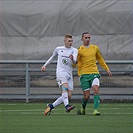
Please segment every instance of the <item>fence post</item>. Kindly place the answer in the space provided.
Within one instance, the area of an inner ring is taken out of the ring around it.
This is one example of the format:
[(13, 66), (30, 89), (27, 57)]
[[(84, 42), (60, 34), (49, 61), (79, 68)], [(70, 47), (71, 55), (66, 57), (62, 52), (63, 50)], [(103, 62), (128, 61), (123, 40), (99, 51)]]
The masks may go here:
[(30, 64), (26, 63), (26, 83), (25, 81), (26, 89), (26, 102), (29, 102), (29, 98), (30, 90), (30, 81), (29, 76), (30, 78), (29, 73), (29, 65)]

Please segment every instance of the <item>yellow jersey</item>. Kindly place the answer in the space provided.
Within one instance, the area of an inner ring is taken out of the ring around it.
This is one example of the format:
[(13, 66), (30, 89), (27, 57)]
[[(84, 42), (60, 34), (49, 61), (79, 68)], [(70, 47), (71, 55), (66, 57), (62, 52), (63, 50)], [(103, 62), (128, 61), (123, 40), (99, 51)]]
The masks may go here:
[(78, 48), (78, 55), (77, 59), (78, 63), (78, 74), (79, 76), (83, 74), (99, 74), (99, 72), (96, 62), (98, 62), (106, 71), (109, 70), (109, 69), (102, 56), (98, 47), (99, 46), (93, 45), (95, 44), (91, 44), (87, 47), (83, 46), (83, 45)]

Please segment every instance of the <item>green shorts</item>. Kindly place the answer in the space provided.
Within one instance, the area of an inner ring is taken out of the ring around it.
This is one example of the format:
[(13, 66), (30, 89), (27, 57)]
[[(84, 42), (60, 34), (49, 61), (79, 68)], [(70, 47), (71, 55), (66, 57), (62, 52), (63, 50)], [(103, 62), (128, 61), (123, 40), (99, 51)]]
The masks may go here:
[(92, 83), (95, 78), (96, 78), (100, 79), (100, 75), (98, 74), (84, 74), (80, 76), (80, 85), (82, 89), (83, 92), (85, 90), (92, 87)]

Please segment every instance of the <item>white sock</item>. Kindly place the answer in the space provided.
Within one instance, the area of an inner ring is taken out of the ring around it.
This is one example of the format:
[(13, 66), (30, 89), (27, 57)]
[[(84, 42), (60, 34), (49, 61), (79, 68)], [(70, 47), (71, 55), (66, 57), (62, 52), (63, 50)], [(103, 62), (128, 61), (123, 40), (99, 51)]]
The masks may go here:
[(63, 92), (62, 94), (62, 98), (65, 106), (69, 104), (68, 97), (68, 93), (67, 92)]
[(63, 102), (62, 96), (61, 96), (53, 103), (53, 107), (55, 107), (59, 105)]

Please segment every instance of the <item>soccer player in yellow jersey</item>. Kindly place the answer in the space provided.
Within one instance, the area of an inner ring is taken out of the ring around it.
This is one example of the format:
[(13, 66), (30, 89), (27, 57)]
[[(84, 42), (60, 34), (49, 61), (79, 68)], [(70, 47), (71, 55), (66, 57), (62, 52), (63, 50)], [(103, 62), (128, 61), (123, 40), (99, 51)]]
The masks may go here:
[(80, 77), (80, 83), (83, 93), (84, 97), (82, 99), (82, 104), (81, 109), (78, 110), (78, 114), (85, 115), (86, 110), (86, 106), (90, 97), (90, 91), (91, 87), (93, 89), (94, 97), (94, 110), (93, 115), (100, 115), (100, 111), (99, 113), (98, 109), (100, 101), (99, 89), (100, 85), (99, 81), (100, 77), (98, 69), (96, 63), (97, 62), (106, 70), (110, 77), (112, 74), (104, 60), (102, 56), (98, 47), (99, 46), (93, 45), (95, 44), (90, 44), (90, 40), (91, 36), (88, 32), (86, 32), (82, 34), (82, 38), (81, 40), (83, 41), (83, 45), (81, 45), (78, 49), (78, 56), (77, 60), (78, 64), (78, 74)]

